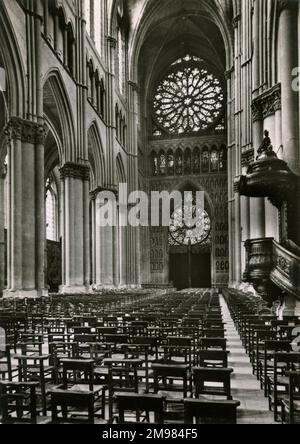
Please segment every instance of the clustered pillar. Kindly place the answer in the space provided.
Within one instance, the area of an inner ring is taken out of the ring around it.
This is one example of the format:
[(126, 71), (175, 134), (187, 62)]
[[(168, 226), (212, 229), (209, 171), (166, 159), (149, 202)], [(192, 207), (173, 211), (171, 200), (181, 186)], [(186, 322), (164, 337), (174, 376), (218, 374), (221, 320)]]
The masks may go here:
[(7, 288), (3, 294), (7, 296), (36, 297), (46, 294), (45, 283), (45, 259), (44, 244), (40, 242), (41, 232), (45, 239), (45, 225), (41, 226), (43, 222), (44, 206), (45, 202), (39, 198), (40, 190), (36, 188), (40, 185), (40, 178), (43, 174), (43, 164), (40, 171), (32, 167), (39, 163), (39, 157), (43, 157), (44, 145), (44, 130), (43, 125), (18, 118), (12, 118), (7, 128), (8, 148), (8, 161), (7, 196), (9, 210), (7, 220), (8, 229), (7, 238), (7, 258), (8, 277)]
[(68, 162), (61, 168), (62, 192), (62, 204), (64, 208), (63, 223), (63, 284), (60, 291), (65, 294), (86, 294), (89, 290), (89, 269), (87, 270), (87, 265), (85, 259), (85, 248), (87, 248), (85, 240), (86, 232), (86, 200), (90, 198), (86, 195), (86, 190), (89, 185), (89, 179), (90, 171), (87, 165)]

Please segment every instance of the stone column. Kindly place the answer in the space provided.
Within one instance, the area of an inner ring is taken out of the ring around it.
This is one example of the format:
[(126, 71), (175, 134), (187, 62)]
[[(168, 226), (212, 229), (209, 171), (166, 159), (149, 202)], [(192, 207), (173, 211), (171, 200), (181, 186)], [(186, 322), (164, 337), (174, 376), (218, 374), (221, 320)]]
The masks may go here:
[(297, 300), (293, 295), (285, 294), (284, 293), (282, 303), (279, 307), (277, 311), (277, 313), (279, 320), (283, 320), (284, 317), (300, 316), (300, 301)]
[(4, 164), (0, 169), (0, 296), (5, 287), (5, 258), (5, 180), (7, 172)]
[(22, 237), (22, 121), (19, 119), (13, 119), (10, 123), (10, 140), (8, 154), (8, 161), (10, 172), (10, 194), (9, 198), (10, 218), (10, 225), (8, 228), (10, 244), (8, 246), (10, 263), (8, 263), (8, 267), (10, 278), (6, 295), (18, 295), (22, 288), (22, 264), (23, 260)]
[[(260, 22), (260, 0), (255, 0), (254, 4), (253, 23), (253, 40), (254, 42), (252, 68), (252, 89), (253, 87), (252, 95), (253, 99), (259, 96), (261, 89), (261, 69), (260, 62), (261, 58), (260, 43), (260, 35), (261, 31)], [(250, 235), (251, 239), (261, 238), (265, 237), (265, 203), (263, 198), (250, 198)], [(253, 133), (252, 142), (254, 150), (254, 158), (263, 139), (263, 117), (260, 113), (256, 113), (255, 107), (253, 109)]]
[(89, 167), (84, 164), (76, 164), (68, 161), (61, 169), (61, 177), (63, 184), (64, 191), (63, 196), (64, 200), (62, 204), (64, 208), (63, 233), (63, 264), (64, 268), (63, 275), (63, 284), (59, 291), (64, 294), (86, 294), (89, 290), (88, 275), (89, 277), (89, 269), (87, 269), (85, 246), (86, 228), (85, 218), (86, 210), (86, 194), (87, 184), (89, 180)]
[[(241, 19), (241, 15), (239, 14), (234, 17), (233, 22), (235, 41), (236, 54), (235, 57), (235, 79), (231, 81), (235, 84), (234, 109), (235, 123), (235, 134), (234, 138), (235, 142), (233, 152), (232, 165), (234, 173), (232, 177), (239, 177), (241, 174), (241, 160), (242, 140), (241, 136), (242, 116), (242, 105), (239, 93), (238, 92), (242, 86), (241, 59), (241, 53), (240, 49), (242, 44), (241, 37), (242, 30)], [(235, 253), (233, 271), (233, 279), (236, 286), (238, 286), (241, 282), (241, 205), (241, 198), (237, 190), (234, 189), (231, 196), (234, 218), (234, 249)]]
[(103, 189), (99, 187), (91, 193), (93, 209), (93, 231), (94, 235), (93, 244), (94, 271), (93, 276), (93, 289), (96, 290), (115, 288), (119, 283), (118, 279), (119, 273), (116, 261), (115, 254), (117, 249), (115, 236), (117, 232), (117, 227), (109, 225), (104, 227), (100, 225), (99, 213), (102, 203), (100, 199), (99, 193), (104, 192), (106, 193), (107, 198), (111, 197), (111, 202), (113, 207), (117, 212), (117, 201), (114, 190)]
[(282, 128), (283, 150), (283, 157), (293, 172), (299, 175), (300, 171), (299, 142), (299, 96), (298, 91), (293, 90), (292, 86), (294, 78), (293, 73), (298, 64), (297, 31), (297, 15), (296, 2), (288, 0), (279, 0), (280, 15), (279, 19), (278, 40), (278, 50), (279, 74), (282, 91)]
[(234, 232), (235, 228), (234, 215), (234, 188), (233, 179), (235, 176), (235, 139), (236, 135), (235, 130), (235, 103), (234, 99), (235, 81), (234, 82), (235, 76), (234, 66), (232, 68), (226, 71), (225, 75), (227, 82), (227, 92), (228, 96), (227, 111), (228, 121), (227, 119), (228, 133), (228, 151), (227, 155), (228, 159), (228, 228), (228, 244), (230, 261), (229, 262), (229, 286), (234, 286), (235, 248), (235, 243)]
[(107, 91), (106, 98), (107, 96), (106, 124), (107, 122), (107, 154), (108, 152), (107, 161), (107, 176), (106, 185), (110, 188), (116, 188), (115, 167), (115, 151), (114, 147), (115, 131), (115, 97), (114, 93), (115, 87), (115, 53), (117, 41), (112, 37), (108, 37), (107, 40), (108, 68), (106, 89)]
[(22, 267), (22, 277), (23, 289), (28, 290), (32, 290), (36, 289), (36, 278), (35, 274), (36, 270), (36, 227), (35, 223), (36, 209), (35, 201), (36, 197), (35, 190), (35, 175), (31, 173), (35, 165), (35, 146), (32, 139), (32, 132), (34, 126), (25, 124), (23, 130), (27, 132), (24, 136), (22, 147), (22, 249), (24, 253)]
[(35, 179), (35, 212), (36, 234), (36, 286), (40, 295), (47, 295), (46, 284), (46, 225), (45, 196), (45, 185), (44, 168), (45, 164), (44, 153), (44, 129), (43, 125), (39, 125), (38, 128), (37, 142), (35, 150), (35, 168), (36, 172)]
[[(138, 190), (139, 185), (138, 176), (138, 110), (139, 90), (136, 83), (129, 81), (128, 84), (129, 88), (128, 93), (128, 107), (129, 111), (128, 116), (129, 121), (128, 124), (128, 150), (129, 154), (128, 161), (128, 170), (127, 174), (128, 182), (128, 192), (130, 193)], [(128, 283), (132, 286), (140, 286), (140, 228), (128, 226), (127, 233), (127, 265)]]
[[(250, 201), (248, 197), (242, 196), (241, 199), (241, 218), (242, 234), (241, 232), (242, 237), (241, 238), (242, 245), (243, 247), (245, 243), (249, 238), (250, 240)], [(246, 265), (246, 252), (245, 248), (242, 248), (241, 254), (242, 260), (241, 272), (243, 273), (245, 271)]]

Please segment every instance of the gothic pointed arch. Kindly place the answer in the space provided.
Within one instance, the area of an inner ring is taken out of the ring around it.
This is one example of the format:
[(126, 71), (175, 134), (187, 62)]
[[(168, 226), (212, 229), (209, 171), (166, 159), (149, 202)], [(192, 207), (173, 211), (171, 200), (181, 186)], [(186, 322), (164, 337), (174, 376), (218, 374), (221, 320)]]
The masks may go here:
[(90, 126), (88, 130), (88, 149), (89, 161), (91, 168), (91, 189), (95, 189), (100, 186), (104, 186), (106, 179), (105, 162), (105, 158), (100, 135), (96, 122), (93, 122)]
[(0, 27), (1, 31), (0, 48), (0, 66), (5, 69), (6, 77), (6, 88), (7, 86), (6, 98), (7, 106), (10, 116), (15, 116), (23, 118), (25, 117), (25, 95), (26, 91), (25, 82), (26, 77), (18, 43), (15, 37), (14, 30), (7, 13), (6, 9), (5, 2), (0, 2)]
[(45, 77), (43, 84), (43, 95), (44, 115), (53, 125), (60, 140), (62, 148), (62, 158), (60, 159), (62, 164), (68, 161), (73, 162), (77, 160), (75, 152), (76, 146), (76, 142), (74, 126), (74, 118), (68, 95), (62, 78), (59, 70), (55, 69), (49, 72)]

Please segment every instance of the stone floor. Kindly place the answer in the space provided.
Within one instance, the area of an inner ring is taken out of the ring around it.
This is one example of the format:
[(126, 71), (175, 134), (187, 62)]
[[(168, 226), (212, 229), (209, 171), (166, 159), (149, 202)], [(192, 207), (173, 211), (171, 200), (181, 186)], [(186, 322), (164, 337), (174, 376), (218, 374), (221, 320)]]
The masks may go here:
[(273, 413), (268, 410), (268, 401), (264, 396), (264, 392), (260, 389), (260, 385), (252, 371), (250, 360), (243, 346), (225, 301), (222, 296), (220, 302), (221, 304), (223, 317), (226, 324), (226, 328), (227, 348), (230, 352), (229, 359), (229, 367), (234, 369), (231, 382), (233, 398), (240, 401), (241, 405), (239, 409), (238, 420), (238, 424), (274, 424)]

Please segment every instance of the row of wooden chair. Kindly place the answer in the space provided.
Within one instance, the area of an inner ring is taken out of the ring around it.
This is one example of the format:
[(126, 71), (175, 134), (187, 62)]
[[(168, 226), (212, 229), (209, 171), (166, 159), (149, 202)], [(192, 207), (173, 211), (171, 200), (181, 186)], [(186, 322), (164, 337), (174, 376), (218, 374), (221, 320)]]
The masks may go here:
[(282, 320), (278, 320), (277, 317), (261, 306), (259, 299), (250, 294), (246, 296), (235, 290), (225, 290), (224, 295), (231, 313), (253, 366), (253, 372), (257, 377), (268, 401), (270, 410), (274, 412), (274, 420), (278, 422), (281, 418), (282, 423), (300, 423), (300, 344), (295, 344), (295, 338), (293, 334), (297, 325), (300, 325), (300, 319), (294, 316), (286, 317)]
[[(202, 417), (207, 410), (214, 420), (227, 419), (236, 423), (236, 413), (239, 401), (232, 401), (230, 382), (232, 369), (228, 368), (228, 354), (226, 350), (225, 327), (222, 318), (218, 294), (211, 291), (203, 291), (196, 294), (179, 294), (140, 296), (117, 298), (114, 304), (112, 296), (104, 300), (87, 297), (53, 298), (37, 302), (29, 301), (12, 307), (4, 304), (3, 311), (11, 320), (19, 313), (25, 313), (25, 322), (13, 337), (9, 336), (9, 342), (3, 352), (0, 367), (2, 379), (0, 400), (3, 405), (3, 422), (20, 420), (23, 415), (27, 421), (28, 407), (34, 397), (29, 418), (35, 418), (33, 422), (42, 422), (50, 419), (54, 422), (71, 420), (104, 421), (123, 421), (124, 409), (136, 407), (136, 421), (140, 420), (140, 405), (149, 405), (148, 419), (154, 420), (150, 407), (161, 406), (153, 412), (161, 420), (182, 422), (191, 416), (191, 407)], [(211, 398), (220, 397), (225, 399), (217, 400)]]

